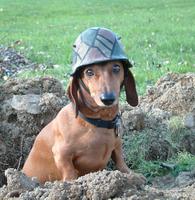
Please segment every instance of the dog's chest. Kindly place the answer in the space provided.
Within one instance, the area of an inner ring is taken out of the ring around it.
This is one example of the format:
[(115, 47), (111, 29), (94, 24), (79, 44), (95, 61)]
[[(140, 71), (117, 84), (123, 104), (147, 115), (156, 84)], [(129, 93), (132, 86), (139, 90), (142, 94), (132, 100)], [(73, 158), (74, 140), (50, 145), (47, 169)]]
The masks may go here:
[(75, 160), (74, 162), (77, 167), (77, 168), (84, 169), (94, 170), (104, 168), (106, 165), (111, 156), (112, 151), (114, 150), (116, 137), (113, 130), (99, 128), (94, 129), (90, 129), (84, 133), (82, 135), (79, 139), (80, 140), (77, 146), (75, 153)]
[(89, 148), (93, 149), (97, 148), (100, 149), (105, 145), (109, 147), (107, 148), (113, 148), (116, 138), (114, 131), (112, 129), (96, 128), (90, 128), (92, 129), (85, 130), (80, 138), (81, 147), (87, 147), (89, 150)]

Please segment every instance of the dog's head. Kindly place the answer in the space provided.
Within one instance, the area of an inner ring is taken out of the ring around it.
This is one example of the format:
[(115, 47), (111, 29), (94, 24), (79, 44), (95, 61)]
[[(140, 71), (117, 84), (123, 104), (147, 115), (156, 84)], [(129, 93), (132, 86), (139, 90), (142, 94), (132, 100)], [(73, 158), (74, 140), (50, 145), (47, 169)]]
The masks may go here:
[(77, 107), (79, 100), (78, 92), (80, 91), (84, 97), (86, 103), (94, 105), (92, 106), (105, 107), (111, 107), (119, 103), (119, 99), (120, 91), (124, 83), (126, 95), (127, 102), (132, 106), (137, 106), (138, 102), (138, 98), (136, 88), (135, 81), (133, 76), (129, 69), (123, 66), (122, 62), (118, 61), (108, 61), (110, 62), (105, 62), (97, 64), (93, 64), (85, 67), (72, 77), (72, 79), (69, 84), (67, 92), (70, 99), (76, 107), (76, 113), (77, 111)]

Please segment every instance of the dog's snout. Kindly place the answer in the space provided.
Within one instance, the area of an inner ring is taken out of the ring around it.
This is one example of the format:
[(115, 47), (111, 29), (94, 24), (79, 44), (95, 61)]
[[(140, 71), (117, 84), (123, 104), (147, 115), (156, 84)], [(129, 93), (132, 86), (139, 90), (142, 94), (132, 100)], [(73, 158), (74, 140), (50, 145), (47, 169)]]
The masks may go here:
[(116, 95), (112, 92), (110, 93), (105, 93), (101, 94), (100, 98), (103, 103), (108, 106), (111, 105), (112, 105), (116, 98)]

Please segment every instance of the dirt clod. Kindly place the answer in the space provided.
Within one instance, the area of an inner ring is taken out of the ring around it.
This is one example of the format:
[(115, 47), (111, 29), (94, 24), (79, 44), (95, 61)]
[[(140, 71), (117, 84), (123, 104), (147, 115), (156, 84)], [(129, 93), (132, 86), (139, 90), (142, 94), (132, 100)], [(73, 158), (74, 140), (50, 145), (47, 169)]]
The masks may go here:
[(185, 114), (192, 111), (194, 107), (195, 103), (195, 74), (193, 73), (181, 74), (173, 73), (169, 73), (158, 80), (154, 87), (148, 91), (147, 95), (142, 98), (141, 101), (142, 106), (149, 103), (150, 104), (146, 106), (152, 108), (159, 108), (163, 110), (168, 111), (174, 114)]

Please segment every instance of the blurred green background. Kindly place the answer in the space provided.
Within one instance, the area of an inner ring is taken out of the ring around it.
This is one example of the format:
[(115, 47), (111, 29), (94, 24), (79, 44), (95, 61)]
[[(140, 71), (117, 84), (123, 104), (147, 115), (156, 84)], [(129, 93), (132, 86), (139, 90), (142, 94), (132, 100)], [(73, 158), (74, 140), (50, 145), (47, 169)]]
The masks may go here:
[[(167, 72), (173, 71), (181, 73), (192, 71), (195, 72), (195, 0), (189, 0), (185, 1), (181, 0), (94, 0), (87, 1), (83, 0), (0, 0), (0, 44), (7, 46), (13, 45), (17, 50), (23, 51), (26, 56), (34, 62), (43, 63), (49, 66), (46, 70), (40, 71), (39, 70), (26, 72), (21, 75), (23, 77), (46, 76), (51, 75), (63, 81), (66, 86), (69, 77), (64, 75), (69, 73), (71, 69), (70, 65), (71, 61), (71, 57), (72, 45), (77, 36), (84, 30), (89, 27), (97, 26), (104, 27), (111, 29), (122, 37), (122, 43), (124, 44), (127, 55), (134, 64), (133, 72), (135, 76), (138, 88), (140, 94), (143, 94), (147, 85), (154, 84), (159, 77)], [(13, 43), (19, 40), (19, 45), (14, 46)]]

